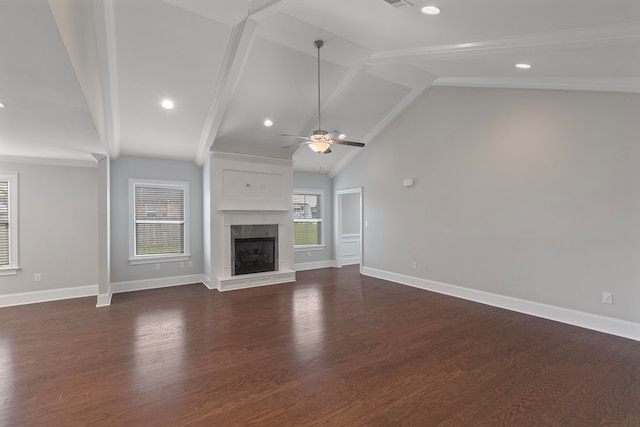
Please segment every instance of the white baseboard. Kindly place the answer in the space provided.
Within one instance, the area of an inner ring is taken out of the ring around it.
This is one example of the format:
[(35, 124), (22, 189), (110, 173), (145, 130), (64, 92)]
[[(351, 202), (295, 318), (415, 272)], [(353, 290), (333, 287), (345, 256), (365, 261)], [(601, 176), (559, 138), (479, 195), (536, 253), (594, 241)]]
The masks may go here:
[(202, 274), (194, 274), (190, 275), (159, 278), (128, 281), (111, 283), (112, 294), (119, 293), (153, 289), (183, 285), (198, 283), (204, 283), (204, 278)]
[(326, 260), (322, 261), (318, 261), (301, 263), (296, 263), (294, 266), (295, 271), (300, 271), (317, 269), (333, 267), (336, 267), (337, 265), (335, 260)]
[(209, 276), (205, 275), (203, 275), (203, 279), (202, 281), (205, 286), (209, 289), (212, 290), (217, 289), (215, 285), (216, 284), (213, 284), (211, 279)]
[(102, 307), (109, 306), (111, 303), (111, 299), (113, 294), (110, 290), (110, 292), (106, 294), (98, 294), (97, 299), (96, 307)]
[(94, 285), (90, 285), (38, 291), (0, 295), (0, 307), (12, 306), (53, 301), (67, 299), (94, 296), (98, 295), (98, 284)]
[(362, 274), (421, 289), (448, 295), (489, 305), (585, 328), (635, 340), (640, 342), (640, 324), (623, 320), (560, 307), (497, 294), (400, 274), (380, 270), (367, 267), (362, 267)]

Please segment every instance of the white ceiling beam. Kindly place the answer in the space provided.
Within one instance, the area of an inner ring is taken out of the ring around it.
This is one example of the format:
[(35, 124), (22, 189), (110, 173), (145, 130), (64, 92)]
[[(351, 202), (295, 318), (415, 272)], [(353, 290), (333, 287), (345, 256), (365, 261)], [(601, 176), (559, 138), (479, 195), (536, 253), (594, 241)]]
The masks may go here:
[(104, 128), (102, 108), (102, 98), (96, 48), (93, 6), (90, 2), (79, 2), (72, 0), (48, 0), (49, 7), (65, 49), (97, 130), (100, 139), (104, 142)]
[(210, 148), (218, 133), (223, 119), (228, 109), (236, 89), (255, 37), (256, 21), (248, 17), (233, 28), (229, 40), (217, 82), (215, 87), (212, 101), (195, 155), (195, 164), (202, 165), (206, 161)]
[(248, 16), (258, 21), (274, 13), (278, 12), (282, 3), (282, 0), (250, 0), (249, 3)]
[(103, 108), (105, 128), (105, 149), (110, 158), (115, 159), (120, 156), (120, 121), (118, 88), (117, 53), (114, 0), (93, 0), (97, 49), (103, 99)]
[(558, 49), (603, 46), (640, 39), (640, 23), (630, 23), (600, 27), (551, 32), (540, 34), (533, 34), (497, 40), (478, 41), (458, 44), (423, 47), (376, 52), (372, 54), (368, 64), (375, 64), (390, 63), (426, 59), (449, 59), (464, 58), (474, 55), (484, 55), (494, 53), (521, 53), (526, 50), (551, 49)]

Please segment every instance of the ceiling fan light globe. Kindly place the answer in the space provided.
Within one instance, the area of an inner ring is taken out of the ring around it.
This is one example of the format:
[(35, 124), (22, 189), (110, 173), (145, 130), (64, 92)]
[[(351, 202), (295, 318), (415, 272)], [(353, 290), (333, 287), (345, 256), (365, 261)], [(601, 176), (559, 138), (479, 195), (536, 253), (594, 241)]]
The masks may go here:
[(327, 142), (322, 140), (316, 139), (314, 139), (313, 142), (309, 143), (308, 145), (310, 149), (317, 153), (326, 153), (330, 148), (330, 144)]

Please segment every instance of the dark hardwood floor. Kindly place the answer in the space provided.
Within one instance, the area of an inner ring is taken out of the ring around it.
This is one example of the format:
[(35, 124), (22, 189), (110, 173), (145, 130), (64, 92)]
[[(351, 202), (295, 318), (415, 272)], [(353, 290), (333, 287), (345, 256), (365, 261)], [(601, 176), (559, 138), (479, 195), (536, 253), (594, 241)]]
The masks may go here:
[(319, 426), (574, 426), (609, 425), (640, 426), (640, 343), (362, 276), (354, 266), (297, 273), (298, 283), (222, 293), (194, 285), (114, 295), (111, 307), (95, 308), (95, 297), (0, 309), (0, 425), (37, 426), (111, 425), (118, 426), (202, 425)]

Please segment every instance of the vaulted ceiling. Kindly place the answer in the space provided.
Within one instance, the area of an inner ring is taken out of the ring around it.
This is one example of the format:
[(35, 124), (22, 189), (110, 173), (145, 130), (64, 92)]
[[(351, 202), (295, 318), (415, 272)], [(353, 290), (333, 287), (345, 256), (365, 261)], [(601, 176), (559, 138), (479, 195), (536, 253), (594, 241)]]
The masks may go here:
[[(201, 165), (211, 149), (215, 149), (294, 158), (294, 169), (336, 173), (362, 148), (334, 145), (332, 154), (315, 154), (304, 145), (282, 148), (300, 141), (280, 134), (307, 135), (317, 127), (317, 58), (313, 40), (325, 40), (321, 53), (321, 94), (322, 128), (345, 132), (349, 140), (370, 143), (407, 105), (434, 85), (448, 85), (640, 92), (640, 2), (636, 0), (434, 0), (203, 0), (0, 0), (0, 104), (0, 159), (9, 156), (82, 163), (93, 161), (93, 155), (134, 155), (192, 160)], [(438, 5), (442, 14), (432, 17), (419, 11), (425, 5)], [(175, 102), (174, 110), (164, 110), (159, 104), (167, 97)], [(531, 69), (515, 69), (515, 63), (530, 63)], [(273, 121), (273, 127), (264, 127), (265, 118)], [(387, 1), (399, 1), (400, 8), (390, 5)]]

